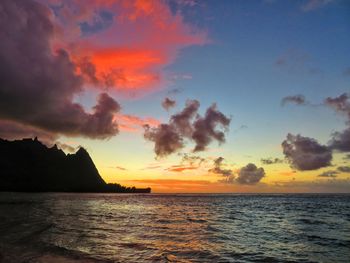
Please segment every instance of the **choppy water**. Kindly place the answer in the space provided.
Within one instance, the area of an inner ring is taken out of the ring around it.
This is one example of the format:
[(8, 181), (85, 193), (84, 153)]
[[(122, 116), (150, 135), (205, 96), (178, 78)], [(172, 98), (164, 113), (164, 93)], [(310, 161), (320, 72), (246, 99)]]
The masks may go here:
[(350, 262), (350, 195), (168, 195), (70, 194), (30, 194), (0, 193), (0, 262), (178, 262)]

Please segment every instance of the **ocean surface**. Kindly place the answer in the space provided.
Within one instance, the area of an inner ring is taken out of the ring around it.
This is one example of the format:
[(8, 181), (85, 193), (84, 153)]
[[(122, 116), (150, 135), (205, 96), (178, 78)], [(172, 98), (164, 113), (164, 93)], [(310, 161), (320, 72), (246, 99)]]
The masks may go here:
[(60, 194), (56, 193), (34, 194), (0, 193), (0, 262), (24, 262), (28, 263), (39, 262), (89, 262), (93, 263), (98, 262), (350, 262), (350, 195), (314, 195), (310, 194), (290, 195), (211, 195), (105, 194)]

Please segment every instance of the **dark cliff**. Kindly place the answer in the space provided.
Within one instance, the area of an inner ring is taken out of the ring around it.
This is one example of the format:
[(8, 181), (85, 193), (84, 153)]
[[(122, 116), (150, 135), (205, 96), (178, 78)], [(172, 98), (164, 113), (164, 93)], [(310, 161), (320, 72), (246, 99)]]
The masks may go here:
[(48, 148), (36, 139), (26, 139), (13, 141), (9, 141), (0, 139), (0, 191), (39, 192), (103, 192), (146, 193), (150, 192), (151, 188), (142, 189), (125, 187), (118, 184), (106, 184), (99, 174), (93, 162), (88, 153), (84, 148), (80, 148), (75, 154), (66, 154), (55, 146)]

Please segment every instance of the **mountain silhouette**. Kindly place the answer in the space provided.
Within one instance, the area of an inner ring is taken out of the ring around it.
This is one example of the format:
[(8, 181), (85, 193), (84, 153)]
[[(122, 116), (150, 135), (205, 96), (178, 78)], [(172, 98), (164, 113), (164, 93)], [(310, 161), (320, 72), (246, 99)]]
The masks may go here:
[(37, 138), (33, 139), (32, 138), (12, 141), (0, 139), (0, 191), (35, 192), (106, 192), (129, 193), (148, 193), (152, 190), (149, 188), (124, 187), (119, 184), (107, 184), (100, 176), (91, 158), (86, 150), (82, 147), (74, 154), (66, 154), (55, 145), (49, 148), (40, 142)]

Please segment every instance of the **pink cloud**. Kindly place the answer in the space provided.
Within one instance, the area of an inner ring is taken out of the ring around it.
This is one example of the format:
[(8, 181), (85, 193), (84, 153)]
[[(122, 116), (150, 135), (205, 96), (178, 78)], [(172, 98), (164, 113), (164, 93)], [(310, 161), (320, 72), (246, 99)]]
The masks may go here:
[[(139, 91), (152, 90), (159, 87), (166, 82), (163, 71), (164, 67), (174, 62), (180, 49), (193, 45), (202, 45), (208, 43), (207, 33), (185, 23), (181, 13), (173, 13), (165, 2), (161, 1), (133, 0), (124, 1), (96, 0), (79, 1), (75, 0), (51, 0), (50, 5), (54, 6), (55, 12), (54, 20), (57, 26), (57, 33), (53, 43), (53, 47), (62, 47), (69, 51), (78, 67), (77, 72), (86, 75), (86, 81), (93, 79), (94, 86), (104, 87), (108, 86), (124, 91)], [(88, 68), (84, 67), (79, 62), (83, 59), (89, 63)], [(104, 14), (110, 15), (108, 22)], [(83, 29), (82, 25), (91, 30)]]

